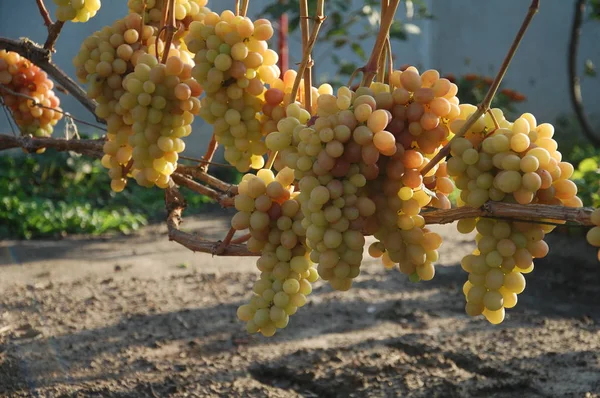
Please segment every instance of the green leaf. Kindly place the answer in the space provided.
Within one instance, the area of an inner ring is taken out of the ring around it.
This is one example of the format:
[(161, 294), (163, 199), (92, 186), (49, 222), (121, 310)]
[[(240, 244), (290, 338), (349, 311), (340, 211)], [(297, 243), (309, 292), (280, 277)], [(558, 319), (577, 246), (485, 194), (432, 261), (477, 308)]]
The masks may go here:
[(579, 166), (578, 167), (578, 171), (582, 172), (583, 173), (594, 172), (598, 171), (598, 162), (593, 158), (587, 158), (580, 162)]
[(351, 47), (354, 53), (359, 56), (362, 60), (366, 60), (366, 58), (367, 58), (363, 49), (361, 45), (355, 42), (351, 44)]

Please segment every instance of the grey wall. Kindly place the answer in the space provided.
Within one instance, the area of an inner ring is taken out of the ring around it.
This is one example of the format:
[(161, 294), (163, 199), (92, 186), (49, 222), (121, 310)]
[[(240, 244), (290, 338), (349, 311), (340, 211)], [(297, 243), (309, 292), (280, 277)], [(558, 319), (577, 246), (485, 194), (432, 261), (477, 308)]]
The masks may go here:
[[(529, 2), (525, 0), (452, 0), (426, 0), (436, 20), (411, 21), (421, 28), (420, 35), (411, 35), (408, 41), (395, 43), (393, 48), (397, 64), (410, 63), (425, 69), (435, 68), (445, 73), (461, 74), (470, 72), (491, 75), (496, 71), (526, 12)], [(540, 120), (553, 122), (558, 115), (572, 113), (568, 97), (566, 59), (569, 32), (574, 0), (543, 0), (542, 6), (522, 44), (506, 77), (507, 86), (523, 92), (529, 100), (520, 107), (524, 111), (532, 111)], [(103, 6), (97, 16), (86, 24), (67, 23), (58, 41), (55, 62), (70, 75), (75, 75), (71, 60), (77, 53), (82, 39), (126, 13), (126, 0), (103, 0)], [(15, 38), (26, 36), (36, 41), (44, 41), (46, 34), (34, 0), (0, 0), (0, 35)], [(583, 28), (579, 64), (583, 69), (583, 62), (587, 57), (600, 65), (600, 23), (586, 23)], [(194, 127), (194, 134), (189, 137), (186, 154), (197, 157), (203, 153), (211, 129), (199, 120)], [(600, 78), (584, 79), (583, 94), (588, 112), (599, 112), (600, 94)], [(332, 47), (318, 46), (314, 52), (317, 64), (315, 70), (317, 79), (326, 79), (335, 73), (335, 67), (329, 63), (327, 57)], [(63, 108), (77, 116), (92, 121), (93, 117), (76, 101), (64, 95), (60, 95)], [(297, 32), (290, 40), (290, 66), (301, 60), (300, 45)], [(211, 0), (209, 5), (216, 12), (233, 5), (234, 0)], [(250, 14), (256, 14), (272, 0), (252, 0)], [(0, 113), (0, 131), (5, 132), (9, 129), (4, 116)], [(401, 2), (398, 18), (406, 20), (405, 2)], [(360, 62), (352, 53), (344, 52), (339, 57)], [(46, 0), (47, 6), (53, 11), (52, 0)], [(367, 51), (374, 39), (363, 44)], [(354, 7), (360, 7), (362, 2), (353, 0)], [(80, 126), (81, 131), (91, 131), (86, 127)], [(56, 135), (63, 130), (59, 126)]]

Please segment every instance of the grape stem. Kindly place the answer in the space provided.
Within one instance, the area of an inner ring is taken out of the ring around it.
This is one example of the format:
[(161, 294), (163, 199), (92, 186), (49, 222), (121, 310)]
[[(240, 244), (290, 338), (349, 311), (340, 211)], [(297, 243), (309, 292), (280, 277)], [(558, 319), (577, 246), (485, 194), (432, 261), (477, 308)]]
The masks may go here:
[(164, 27), (165, 31), (165, 45), (161, 62), (165, 64), (169, 55), (174, 35), (176, 29), (175, 8), (175, 0), (167, 0), (168, 12), (167, 17), (167, 21), (168, 21)]
[(91, 112), (99, 123), (104, 123), (106, 122), (96, 116), (94, 112), (97, 104), (94, 100), (88, 98), (87, 93), (82, 88), (51, 61), (51, 52), (28, 39), (16, 40), (0, 37), (0, 49), (4, 49), (15, 52), (28, 59), (47, 73), (61, 86), (69, 93), (75, 97), (86, 109)]
[[(369, 59), (366, 65), (356, 71), (363, 72), (363, 79), (360, 86), (369, 86), (372, 82), (378, 71), (378, 67), (381, 56), (384, 50), (386, 40), (389, 36), (390, 29), (393, 22), (396, 11), (401, 0), (390, 0), (386, 5), (382, 5), (382, 12), (379, 32)], [(388, 0), (381, 0), (385, 3)]]
[[(312, 67), (312, 63), (311, 55), (313, 48), (317, 41), (318, 34), (322, 24), (327, 17), (324, 14), (324, 0), (318, 0), (316, 14), (310, 37), (305, 48), (303, 40), (303, 55), (302, 60), (298, 69), (298, 73), (295, 79), (290, 97), (290, 103), (293, 103), (296, 99), (299, 88), (300, 82), (306, 70), (309, 66)], [(305, 0), (301, 0), (301, 4), (305, 2)], [(308, 84), (309, 89), (312, 87)], [(307, 84), (305, 80), (305, 88)], [(308, 98), (304, 99), (308, 101)]]
[(221, 254), (227, 249), (231, 242), (236, 231), (237, 230), (232, 227), (231, 227), (228, 232), (225, 238), (221, 241), (217, 245), (214, 250), (213, 255), (219, 255)]
[(36, 2), (45, 26), (49, 28), (53, 23), (53, 22), (46, 7), (45, 6), (44, 0), (36, 0)]
[(45, 8), (44, 0), (36, 0), (37, 5), (45, 25), (48, 31), (48, 36), (44, 45), (44, 48), (52, 52), (55, 52), (54, 46), (62, 29), (64, 22), (60, 21), (53, 22), (46, 7)]
[(242, 1), (241, 12), (241, 16), (246, 17), (249, 5), (249, 0), (244, 0)]
[(235, 0), (234, 7), (235, 15), (238, 16), (240, 15), (240, 0)]
[(200, 167), (201, 170), (205, 172), (207, 171), (210, 164), (212, 160), (218, 146), (218, 142), (216, 140), (215, 134), (213, 133), (205, 154), (202, 159)]
[[(390, 47), (389, 32), (385, 39), (384, 44), (383, 51), (382, 51), (378, 62), (377, 81), (383, 83), (385, 78), (386, 62), (388, 54)], [(387, 11), (389, 4), (389, 0), (381, 0), (381, 15), (383, 16)]]
[(244, 243), (248, 241), (250, 239), (251, 235), (250, 233), (243, 235), (235, 239), (233, 239), (232, 238), (231, 243), (236, 244)]
[(539, 0), (532, 0), (531, 4), (524, 20), (504, 59), (498, 72), (485, 97), (477, 107), (477, 109), (467, 120), (455, 135), (434, 157), (421, 171), (421, 175), (426, 175), (430, 170), (449, 154), (452, 141), (459, 137), (463, 137), (473, 124), (485, 113), (490, 109), (490, 105), (515, 54), (534, 16), (539, 9)]
[(278, 151), (269, 151), (268, 153), (268, 157), (264, 167), (266, 169), (271, 169), (278, 154)]
[[(305, 108), (312, 116), (312, 67), (314, 63), (310, 51), (307, 56), (308, 58), (308, 62), (303, 74), (304, 82), (304, 100)], [(300, 0), (300, 17), (301, 37), (303, 54), (307, 53), (307, 49), (309, 40), (309, 28), (308, 7), (307, 0)], [(296, 97), (290, 97), (291, 102), (295, 101)], [(299, 73), (298, 76), (302, 76)]]

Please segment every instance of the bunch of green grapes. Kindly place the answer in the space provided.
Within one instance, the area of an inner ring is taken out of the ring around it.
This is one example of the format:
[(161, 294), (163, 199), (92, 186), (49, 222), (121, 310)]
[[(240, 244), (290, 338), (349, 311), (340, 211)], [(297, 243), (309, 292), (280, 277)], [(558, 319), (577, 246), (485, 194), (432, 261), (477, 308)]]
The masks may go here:
[[(451, 148), (452, 158), (448, 160), (448, 173), (454, 177), (457, 186), (461, 191), (461, 200), (471, 207), (478, 207), (484, 204), (487, 200), (515, 202), (520, 204), (539, 203), (562, 205), (577, 207), (581, 206), (581, 202), (577, 197), (577, 186), (569, 179), (573, 172), (573, 165), (563, 161), (556, 142), (552, 139), (554, 132), (553, 125), (546, 123), (537, 125), (532, 114), (524, 114), (512, 123), (506, 121), (498, 108), (494, 112), (501, 128), (492, 128), (478, 144), (479, 139), (458, 138), (453, 141)], [(480, 128), (494, 122), (488, 114), (478, 121)], [(466, 113), (475, 110), (473, 106), (464, 106)]]
[(475, 227), (478, 233), (476, 238), (477, 248), (474, 253), (463, 258), (460, 265), (468, 274), (468, 280), (462, 288), (467, 301), (465, 309), (468, 315), (472, 316), (483, 315), (490, 323), (499, 324), (504, 320), (506, 308), (513, 308), (517, 303), (517, 297), (525, 288), (525, 279), (523, 275), (531, 272), (534, 268), (533, 259), (547, 256), (549, 248), (543, 239), (546, 233), (552, 230), (552, 226), (522, 222), (510, 222), (483, 218), (459, 220), (458, 228), (461, 233), (470, 233)]
[(52, 0), (57, 6), (56, 13), (56, 17), (59, 21), (85, 22), (94, 17), (102, 5), (100, 0)]
[[(119, 100), (119, 106), (126, 111), (126, 123), (132, 120), (127, 145), (118, 146), (117, 142), (108, 142), (105, 146), (105, 153), (115, 158), (122, 165), (128, 165), (130, 160), (132, 175), (141, 186), (166, 188), (171, 175), (177, 167), (178, 154), (186, 148), (182, 138), (191, 134), (194, 115), (198, 114), (200, 107), (200, 101), (197, 97), (201, 91), (199, 84), (191, 77), (191, 68), (176, 56), (170, 56), (165, 64), (160, 63), (154, 55), (146, 54), (140, 56), (134, 71), (123, 80), (124, 93)], [(109, 174), (122, 185), (126, 183), (125, 176), (119, 174), (120, 168), (111, 168)]]
[[(62, 117), (59, 98), (55, 94), (53, 90), (54, 84), (48, 77), (46, 73), (27, 59), (14, 52), (0, 50), (0, 97), (5, 105), (9, 108), (16, 123), (23, 134), (30, 134), (36, 137), (47, 137), (52, 134), (53, 128)], [(33, 98), (32, 99), (13, 94), (4, 89)], [(38, 104), (45, 107), (35, 106)]]
[[(165, 43), (158, 36), (158, 28), (142, 24), (142, 17), (138, 14), (132, 13), (86, 38), (73, 62), (77, 69), (77, 76), (80, 81), (88, 84), (87, 91), (89, 96), (98, 102), (95, 112), (97, 116), (107, 121), (107, 141), (104, 146), (103, 166), (107, 168), (112, 179), (111, 186), (117, 192), (124, 188), (128, 174), (136, 174), (138, 182), (146, 186), (151, 185), (150, 181), (155, 177), (154, 172), (150, 171), (151, 166), (145, 166), (129, 164), (134, 153), (134, 123), (139, 128), (140, 122), (135, 118), (141, 114), (129, 112), (136, 105), (130, 94), (123, 98), (128, 90), (125, 81), (132, 74), (142, 58), (150, 56), (155, 59), (154, 55), (162, 56), (165, 50)], [(196, 97), (201, 94), (201, 86), (191, 78), (192, 58), (181, 39), (176, 39), (169, 50), (168, 57), (176, 59), (182, 63), (182, 76), (191, 91), (191, 96)], [(179, 141), (186, 135), (180, 131), (176, 137), (171, 137), (171, 133), (165, 133), (169, 139), (178, 138), (173, 141), (174, 149), (170, 149), (170, 144), (164, 144), (161, 150), (152, 149), (159, 160), (164, 154), (167, 163), (175, 167), (177, 149), (183, 149), (183, 143)], [(183, 127), (189, 135), (192, 116), (177, 111), (179, 105), (170, 103), (156, 112), (168, 112), (172, 109), (179, 114), (175, 115), (178, 124), (180, 116), (185, 118), (182, 124), (174, 127)], [(156, 83), (148, 82), (144, 88), (142, 98), (153, 95)], [(172, 88), (158, 87), (162, 92), (157, 96), (165, 98), (173, 97)], [(155, 179), (158, 186), (164, 186), (169, 177), (163, 174)], [(185, 99), (194, 102), (194, 112), (198, 112), (199, 104), (197, 98)], [(180, 92), (182, 99), (187, 91), (182, 88)], [(147, 133), (151, 138), (154, 133)], [(162, 101), (157, 99), (159, 106)], [(135, 76), (130, 77), (136, 81)]]
[(407, 195), (410, 189), (412, 197), (406, 200), (400, 200), (392, 199), (391, 195), (387, 196), (385, 191), (390, 190), (396, 191), (395, 184), (388, 182), (380, 195), (373, 198), (377, 209), (375, 217), (367, 224), (376, 230), (373, 234), (377, 241), (370, 245), (368, 251), (369, 255), (375, 258), (381, 258), (384, 267), (391, 269), (397, 266), (401, 272), (409, 276), (412, 281), (427, 280), (433, 279), (435, 272), (434, 263), (439, 259), (438, 250), (442, 243), (442, 237), (426, 228), (423, 217), (418, 214), (424, 203), (429, 203), (431, 199), (421, 190), (414, 191), (407, 187), (399, 188), (403, 195)]
[[(356, 94), (347, 88), (339, 88), (337, 97), (323, 92), (318, 99), (318, 117), (312, 126), (306, 126), (307, 116), (297, 103), (286, 107), (286, 116), (277, 123), (278, 130), (267, 135), (266, 144), (271, 151), (279, 151), (282, 166), (294, 168), (301, 192), (298, 196), (305, 218), (303, 222), (307, 230), (307, 243), (313, 250), (310, 256), (318, 266), (319, 275), (338, 290), (347, 290), (360, 271), (365, 235), (375, 235), (379, 240), (380, 253), (372, 252), (382, 257), (387, 248), (381, 241), (386, 240), (395, 262), (402, 262), (399, 268), (409, 274), (421, 275), (421, 279), (429, 280), (433, 275), (432, 261), (419, 260), (417, 252), (429, 253), (429, 259), (436, 257), (441, 240), (439, 236), (423, 229), (424, 223), (419, 213), (421, 208), (431, 203), (433, 199), (422, 189), (423, 179), (419, 171), (427, 163), (418, 151), (405, 149), (395, 142), (395, 137), (385, 130), (391, 119), (390, 111), (380, 108), (375, 98), (377, 94), (369, 88), (361, 88)], [(435, 174), (439, 171), (442, 179), (451, 186), (443, 168), (437, 167), (428, 173), (429, 183), (437, 185)], [(384, 263), (391, 264), (389, 253), (385, 253)], [(436, 198), (438, 207), (447, 206)], [(385, 105), (387, 96), (378, 96)]]
[[(591, 215), (591, 221), (595, 226), (588, 231), (586, 236), (587, 242), (591, 245), (595, 247), (600, 247), (600, 209), (595, 209)], [(600, 249), (598, 254), (598, 258), (600, 262)]]
[[(150, 25), (159, 26), (162, 21), (165, 4), (165, 0), (128, 0), (128, 7), (130, 12), (143, 15), (145, 23)], [(183, 23), (186, 26), (193, 21), (198, 21), (203, 19), (204, 15), (210, 11), (206, 6), (209, 0), (175, 0), (174, 11), (176, 20)]]
[(248, 18), (234, 15), (231, 11), (226, 10), (220, 15), (213, 13), (206, 14), (202, 22), (193, 22), (186, 40), (188, 47), (195, 55), (195, 66), (192, 74), (204, 88), (206, 95), (202, 100), (202, 109), (200, 115), (209, 123), (213, 125), (216, 139), (225, 149), (224, 158), (241, 172), (252, 168), (258, 169), (263, 167), (266, 150), (263, 140), (259, 115), (265, 101), (264, 97), (265, 85), (274, 82), (279, 76), (280, 72), (276, 64), (278, 59), (277, 54), (268, 48), (267, 41), (273, 36), (273, 28), (268, 20), (260, 19), (253, 22)]
[(239, 193), (235, 199), (235, 206), (238, 211), (232, 220), (232, 226), (237, 230), (249, 229), (251, 234), (248, 244), (248, 249), (261, 255), (257, 262), (257, 266), (261, 273), (260, 277), (253, 286), (253, 296), (248, 303), (239, 307), (237, 313), (239, 319), (245, 322), (247, 331), (251, 333), (259, 332), (265, 336), (273, 336), (277, 330), (287, 327), (290, 316), (306, 303), (306, 296), (312, 292), (311, 284), (319, 278), (309, 258), (308, 249), (305, 243), (305, 231), (301, 224), (302, 215), (298, 201), (294, 197), (292, 183), (294, 179), (293, 170), (284, 168), (275, 176), (269, 169), (260, 169), (256, 175), (246, 174), (239, 185)]

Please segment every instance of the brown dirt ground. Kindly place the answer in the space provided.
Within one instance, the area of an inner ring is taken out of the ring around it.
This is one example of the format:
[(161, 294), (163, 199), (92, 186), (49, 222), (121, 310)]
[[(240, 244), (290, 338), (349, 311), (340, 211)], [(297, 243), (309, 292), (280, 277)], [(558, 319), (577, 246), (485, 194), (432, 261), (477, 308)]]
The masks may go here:
[[(163, 227), (152, 226), (133, 237), (113, 237), (101, 239), (70, 238), (60, 241), (0, 242), (0, 396), (25, 397), (407, 397), (600, 397), (600, 271), (593, 250), (563, 234), (552, 239), (552, 261), (540, 261), (533, 274), (528, 275), (528, 288), (500, 327), (464, 315), (461, 288), (465, 276), (457, 262), (474, 246), (471, 238), (458, 235), (450, 226), (438, 228), (445, 237), (438, 274), (432, 282), (413, 284), (397, 271), (387, 271), (376, 261), (367, 259), (352, 291), (338, 293), (318, 281), (307, 305), (291, 318), (289, 326), (271, 339), (247, 335), (234, 315), (237, 307), (247, 299), (256, 272), (251, 258), (213, 258), (204, 254), (194, 254), (165, 239)], [(212, 222), (199, 218), (188, 220), (187, 227), (214, 238), (224, 236), (226, 220), (213, 217)]]

